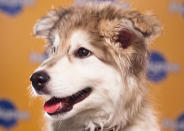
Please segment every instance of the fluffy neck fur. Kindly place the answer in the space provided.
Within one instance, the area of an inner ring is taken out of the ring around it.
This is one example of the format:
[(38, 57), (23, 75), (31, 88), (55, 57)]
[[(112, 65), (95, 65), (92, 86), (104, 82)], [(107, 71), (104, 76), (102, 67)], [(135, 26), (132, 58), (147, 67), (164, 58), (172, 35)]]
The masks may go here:
[[(118, 120), (121, 121), (121, 122), (117, 122), (116, 125), (99, 125), (100, 122), (102, 124), (109, 120), (102, 117), (101, 117), (99, 121), (99, 117), (98, 117), (91, 119), (89, 119), (91, 118), (86, 116), (86, 118), (82, 119), (73, 118), (68, 120), (62, 121), (54, 121), (50, 122), (50, 127), (49, 131), (96, 131), (95, 129), (100, 126), (102, 126), (100, 131), (147, 131), (149, 128), (149, 131), (158, 131), (160, 130), (152, 111), (149, 107), (143, 107), (139, 113), (133, 118), (132, 119), (134, 120), (127, 120), (126, 124), (124, 123), (122, 123), (126, 121), (124, 120)], [(132, 121), (131, 122), (131, 123), (128, 122)], [(109, 127), (106, 127), (107, 126)]]

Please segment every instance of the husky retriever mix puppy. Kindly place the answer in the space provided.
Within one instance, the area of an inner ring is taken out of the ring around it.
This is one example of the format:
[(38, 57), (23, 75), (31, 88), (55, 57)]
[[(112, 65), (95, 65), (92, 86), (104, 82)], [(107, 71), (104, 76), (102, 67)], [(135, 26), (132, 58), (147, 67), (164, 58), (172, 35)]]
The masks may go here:
[(145, 75), (147, 62), (147, 58), (149, 54), (148, 47), (148, 43), (160, 33), (160, 25), (155, 16), (148, 14), (143, 14), (133, 10), (120, 8), (111, 4), (92, 4), (83, 6), (76, 5), (71, 7), (51, 10), (47, 15), (38, 20), (34, 28), (35, 36), (46, 39), (48, 43), (49, 56), (34, 73), (31, 77), (32, 85), (37, 94), (45, 97), (44, 110), (49, 118), (48, 130), (51, 131), (158, 131), (160, 130), (154, 113), (147, 99), (147, 93), (145, 85)]

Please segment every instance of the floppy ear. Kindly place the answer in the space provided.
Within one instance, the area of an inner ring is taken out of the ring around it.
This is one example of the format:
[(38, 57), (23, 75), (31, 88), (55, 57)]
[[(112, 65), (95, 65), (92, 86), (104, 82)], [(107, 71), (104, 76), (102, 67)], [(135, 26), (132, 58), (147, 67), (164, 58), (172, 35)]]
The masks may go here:
[(128, 11), (123, 15), (122, 19), (106, 20), (107, 21), (103, 20), (100, 24), (100, 28), (101, 34), (107, 38), (110, 38), (113, 42), (117, 42), (120, 43), (121, 47), (125, 49), (126, 48), (128, 48), (131, 44), (141, 41), (139, 40), (143, 40), (147, 43), (148, 43), (159, 35), (161, 31), (161, 27), (159, 22), (155, 16), (151, 15), (145, 15), (135, 11)]
[(116, 37), (115, 42), (119, 42), (122, 48), (124, 48), (124, 49), (130, 46), (137, 38), (136, 34), (132, 31), (129, 29), (123, 29), (119, 31)]
[(55, 39), (55, 35), (57, 31), (57, 29), (63, 17), (65, 17), (66, 14), (70, 13), (70, 10), (69, 10), (62, 8), (58, 10), (55, 9), (48, 12), (48, 14), (37, 21), (34, 27), (34, 35), (37, 37), (46, 39), (49, 43), (53, 43), (53, 42)]
[(53, 11), (49, 11), (48, 14), (37, 21), (34, 27), (34, 34), (36, 37), (43, 38), (47, 40), (52, 41), (52, 38), (48, 35), (52, 34), (50, 32), (54, 30), (55, 27), (58, 22), (59, 18), (59, 16), (57, 12), (57, 10), (51, 10)]
[(149, 42), (151, 40), (155, 39), (156, 37), (160, 35), (162, 28), (160, 22), (157, 18), (157, 17), (149, 13), (145, 14), (142, 14), (136, 11), (130, 11), (125, 15), (125, 19), (126, 18), (131, 21), (132, 25), (134, 30), (142, 34), (143, 38)]

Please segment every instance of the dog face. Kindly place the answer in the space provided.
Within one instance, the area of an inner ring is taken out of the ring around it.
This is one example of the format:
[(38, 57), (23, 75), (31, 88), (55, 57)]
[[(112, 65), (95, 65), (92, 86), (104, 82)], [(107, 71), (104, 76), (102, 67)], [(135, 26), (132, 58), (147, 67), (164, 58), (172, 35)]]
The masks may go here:
[(48, 43), (49, 58), (38, 68), (32, 76), (31, 79), (34, 90), (40, 95), (47, 96), (44, 109), (50, 117), (65, 120), (76, 116), (87, 117), (92, 119), (100, 115), (109, 122), (113, 122), (114, 118), (118, 118), (123, 109), (124, 113), (121, 117), (130, 117), (140, 106), (143, 99), (144, 91), (142, 87), (145, 72), (146, 60), (148, 53), (147, 45), (148, 41), (157, 35), (160, 30), (160, 26), (153, 16), (149, 15), (143, 15), (135, 11), (130, 10), (126, 11), (111, 5), (96, 6), (77, 7), (71, 7), (67, 9), (53, 10), (48, 13), (48, 15), (40, 19), (35, 26), (34, 31), (37, 37), (45, 38)]
[[(120, 74), (116, 69), (105, 63), (98, 58), (98, 54), (96, 54), (95, 49), (89, 42), (90, 36), (86, 31), (78, 30), (73, 32), (69, 38), (68, 45), (65, 49), (60, 49), (60, 47), (56, 47), (56, 52), (53, 52), (48, 60), (47, 60), (37, 69), (36, 74), (35, 80), (33, 80), (33, 84), (38, 94), (43, 94), (49, 96), (50, 101), (46, 103), (45, 107), (51, 117), (59, 117), (60, 119), (64, 119), (72, 116), (80, 112), (90, 110), (95, 110), (99, 109), (109, 112), (113, 112), (111, 111), (117, 102), (119, 96), (119, 92), (121, 92), (121, 78)], [(44, 79), (46, 78), (43, 74), (44, 71), (48, 78), (49, 76), (49, 81), (43, 82), (44, 86), (38, 86), (39, 82), (37, 82), (40, 76)], [(110, 93), (110, 88), (115, 88), (116, 87), (117, 89)], [(57, 107), (56, 105), (58, 101), (61, 105)], [(105, 74), (108, 72), (108, 75)], [(57, 101), (56, 103), (53, 101)]]

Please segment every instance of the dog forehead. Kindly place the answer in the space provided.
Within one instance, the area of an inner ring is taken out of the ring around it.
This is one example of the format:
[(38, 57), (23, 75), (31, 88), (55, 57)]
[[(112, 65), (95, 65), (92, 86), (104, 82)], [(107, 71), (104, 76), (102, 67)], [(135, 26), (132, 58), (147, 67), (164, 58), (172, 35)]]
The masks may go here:
[(70, 36), (67, 38), (63, 38), (63, 36), (58, 32), (54, 34), (54, 39), (53, 43), (52, 43), (54, 47), (59, 49), (60, 51), (58, 52), (67, 53), (66, 51), (70, 49), (67, 48), (71, 48), (74, 49), (81, 46), (85, 47), (89, 47), (89, 37), (87, 31), (85, 31), (81, 29), (74, 29), (76, 30), (72, 31), (68, 34), (66, 34)]
[(89, 43), (89, 36), (87, 32), (88, 31), (80, 30), (76, 30), (72, 32), (70, 37), (69, 40), (70, 47), (73, 49), (81, 46), (85, 47), (89, 47), (90, 46)]

